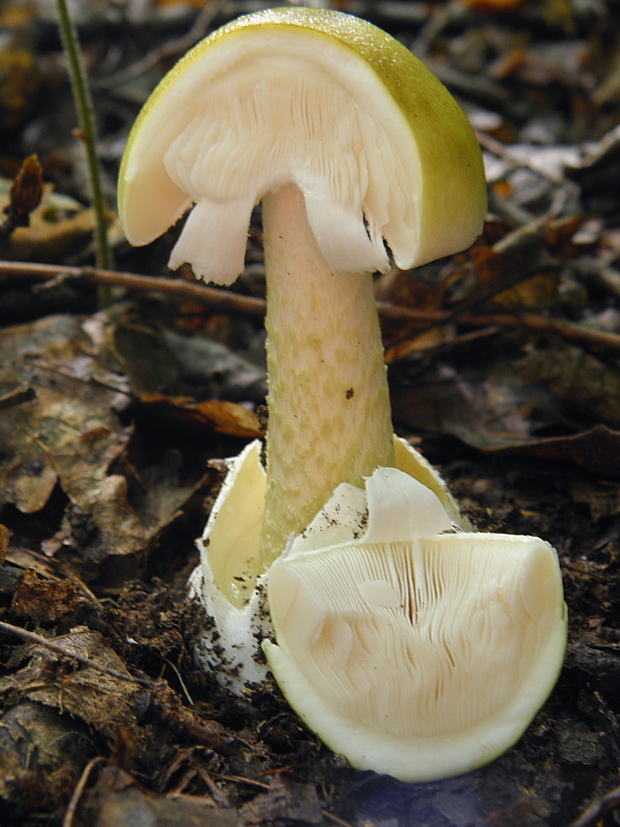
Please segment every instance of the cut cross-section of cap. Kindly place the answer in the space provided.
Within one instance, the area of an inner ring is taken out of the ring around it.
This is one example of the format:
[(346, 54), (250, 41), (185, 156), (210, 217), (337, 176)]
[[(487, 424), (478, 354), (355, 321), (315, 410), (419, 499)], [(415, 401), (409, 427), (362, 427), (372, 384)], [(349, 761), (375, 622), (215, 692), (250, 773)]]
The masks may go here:
[(395, 469), (379, 469), (368, 482), (368, 531), (361, 539), (323, 548), (319, 531), (314, 546), (303, 538), (272, 566), (269, 576), (269, 605), (278, 644), (264, 642), (268, 662), (290, 704), (331, 749), (345, 755), (355, 767), (389, 774), (405, 781), (419, 781), (460, 774), (488, 762), (509, 748), (522, 734), (551, 691), (561, 668), (566, 642), (566, 616), (557, 555), (549, 544), (535, 537), (451, 532), (449, 519), (433, 492)]
[(160, 235), (194, 204), (171, 259), (172, 267), (190, 261), (196, 273), (214, 282), (230, 283), (242, 269), (251, 210), (265, 194), (294, 183), (304, 195), (308, 218), (321, 252), (334, 272), (370, 272), (388, 268), (384, 237), (399, 267), (411, 267), (468, 247), (479, 233), (486, 206), (486, 189), (479, 148), (466, 117), (442, 84), (404, 46), (364, 20), (332, 11), (287, 8), (269, 10), (240, 18), (202, 41), (168, 74), (146, 104), (130, 135), (119, 181), (119, 210), (127, 237), (134, 244), (146, 244)]

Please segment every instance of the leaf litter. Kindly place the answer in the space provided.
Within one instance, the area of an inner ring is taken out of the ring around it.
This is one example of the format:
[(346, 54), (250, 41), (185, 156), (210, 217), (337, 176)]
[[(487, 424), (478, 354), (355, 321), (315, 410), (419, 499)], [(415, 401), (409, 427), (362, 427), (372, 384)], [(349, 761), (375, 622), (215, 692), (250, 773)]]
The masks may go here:
[[(246, 269), (233, 294), (199, 288), (185, 268), (171, 280), (164, 266), (178, 229), (141, 251), (128, 249), (109, 211), (118, 274), (93, 271), (93, 219), (55, 27), (46, 4), (13, 2), (0, 6), (0, 27), (7, 46), (0, 62), (0, 192), (7, 206), (24, 160), (36, 153), (42, 170), (43, 195), (0, 240), (0, 598), (0, 820), (3, 825), (269, 825), (354, 825), (360, 827), (617, 824), (620, 714), (620, 363), (620, 180), (618, 11), (614, 3), (504, 0), (464, 3), (368, 3), (363, 13), (414, 49), (456, 94), (477, 130), (484, 152), (491, 206), (483, 234), (471, 251), (408, 273), (394, 271), (376, 281), (396, 428), (441, 467), (466, 512), (481, 529), (540, 534), (559, 549), (570, 619), (569, 651), (557, 688), (520, 742), (496, 762), (467, 776), (424, 785), (406, 785), (350, 769), (343, 758), (331, 755), (290, 711), (273, 686), (233, 698), (193, 665), (190, 639), (205, 618), (185, 601), (185, 582), (198, 558), (194, 546), (224, 475), (222, 460), (264, 432), (263, 269), (258, 220), (251, 225)], [(76, 9), (100, 127), (105, 192), (110, 202), (126, 133), (139, 107), (179, 50), (245, 6), (130, 1), (112, 4), (78, 3)], [(95, 287), (99, 278), (115, 290), (113, 306), (97, 313)]]

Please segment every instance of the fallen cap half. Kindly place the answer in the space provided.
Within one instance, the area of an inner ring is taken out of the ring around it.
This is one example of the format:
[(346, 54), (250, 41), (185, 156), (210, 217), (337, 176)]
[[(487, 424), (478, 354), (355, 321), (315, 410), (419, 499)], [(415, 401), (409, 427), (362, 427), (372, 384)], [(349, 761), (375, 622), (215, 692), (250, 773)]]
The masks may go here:
[[(351, 539), (334, 546), (322, 546), (320, 533), (294, 542), (290, 552), (274, 562), (269, 574), (268, 599), (277, 642), (262, 643), (272, 672), (291, 706), (333, 751), (344, 754), (354, 767), (386, 773), (404, 781), (425, 781), (461, 774), (489, 762), (516, 743), (548, 696), (559, 674), (565, 651), (567, 622), (558, 557), (549, 544), (535, 537), (452, 532), (449, 519), (432, 491), (396, 469), (378, 469), (368, 481), (368, 532), (358, 540)], [(331, 505), (335, 520), (347, 501), (347, 488), (335, 492)]]

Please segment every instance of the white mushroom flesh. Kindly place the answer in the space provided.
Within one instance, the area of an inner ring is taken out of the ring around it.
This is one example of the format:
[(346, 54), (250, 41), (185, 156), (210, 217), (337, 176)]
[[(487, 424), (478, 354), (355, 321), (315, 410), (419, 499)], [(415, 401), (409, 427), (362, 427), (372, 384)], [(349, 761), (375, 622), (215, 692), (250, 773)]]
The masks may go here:
[[(261, 587), (256, 580), (262, 568), (259, 562), (261, 527), (265, 502), (266, 475), (260, 460), (261, 444), (254, 440), (238, 456), (228, 462), (229, 470), (212, 510), (202, 537), (197, 542), (201, 555), (201, 563), (192, 574), (190, 592), (203, 606), (213, 621), (195, 643), (196, 657), (206, 670), (213, 670), (222, 684), (242, 693), (247, 681), (259, 682), (267, 676), (258, 639), (262, 628), (272, 631), (270, 621), (265, 618)], [(329, 502), (295, 541), (295, 552), (352, 542), (366, 535), (369, 528), (366, 491), (346, 483), (340, 485)], [(398, 466), (436, 491), (450, 518), (438, 531), (453, 523), (465, 528), (469, 526), (440, 476), (417, 451), (404, 441), (393, 437)]]
[(486, 719), (518, 694), (541, 645), (545, 643), (555, 619), (550, 599), (556, 580), (549, 548), (535, 537), (526, 542), (489, 535), (469, 535), (380, 544), (355, 544), (277, 564), (270, 574), (270, 607), (288, 649), (310, 684), (338, 714), (399, 737), (440, 735), (466, 729)]
[[(368, 482), (368, 529), (361, 539), (326, 547), (321, 541), (321, 526), (330, 524), (324, 515), (270, 568), (268, 588), (269, 606), (278, 644), (263, 643), (268, 662), (287, 699), (309, 726), (335, 751), (345, 754), (354, 766), (387, 773), (404, 780), (422, 780), (458, 774), (491, 760), (517, 741), (552, 689), (563, 660), (566, 637), (566, 616), (557, 555), (549, 544), (535, 537), (453, 532), (450, 519), (431, 490), (396, 469), (378, 469)], [(339, 507), (343, 494), (338, 491), (325, 509), (327, 515)]]
[[(192, 103), (186, 124), (165, 154), (165, 167), (172, 181), (196, 202), (169, 260), (172, 269), (189, 260), (196, 274), (216, 283), (230, 284), (243, 268), (247, 233), (252, 210), (265, 194), (293, 183), (304, 193), (309, 222), (322, 253), (334, 273), (385, 271), (390, 266), (383, 241), (385, 235), (398, 264), (409, 264), (417, 244), (420, 177), (412, 135), (397, 107), (389, 104), (384, 112), (376, 112), (376, 99), (351, 89), (363, 72), (358, 65), (346, 84), (337, 85), (306, 44), (293, 50), (282, 41), (279, 55), (256, 55), (238, 62), (230, 74), (210, 79), (208, 97)], [(366, 80), (378, 83), (370, 69)]]

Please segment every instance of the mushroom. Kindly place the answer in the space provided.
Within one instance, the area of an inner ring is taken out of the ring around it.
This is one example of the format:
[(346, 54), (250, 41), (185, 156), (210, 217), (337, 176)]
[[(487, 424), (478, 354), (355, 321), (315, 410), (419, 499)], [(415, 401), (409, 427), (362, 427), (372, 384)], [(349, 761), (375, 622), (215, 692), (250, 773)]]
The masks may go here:
[(364, 477), (395, 462), (388, 389), (371, 273), (390, 268), (384, 238), (398, 267), (410, 268), (469, 247), (478, 234), (486, 211), (486, 187), (479, 145), (467, 118), (447, 90), (404, 46), (366, 21), (338, 12), (305, 8), (284, 8), (249, 14), (216, 31), (187, 54), (162, 81), (141, 111), (128, 140), (119, 180), (119, 213), (128, 240), (139, 245), (154, 240), (191, 208), (169, 262), (172, 268), (189, 261), (197, 275), (220, 284), (230, 284), (243, 268), (247, 231), (253, 207), (262, 200), (267, 292), (268, 407), (267, 472), (261, 547), (252, 576), (264, 572), (283, 550), (290, 535), (303, 530), (341, 482), (362, 486)]
[[(360, 489), (343, 483), (303, 535), (271, 567), (268, 580), (269, 607), (278, 645), (266, 639), (263, 646), (273, 674), (292, 707), (332, 750), (345, 755), (355, 767), (386, 773), (404, 781), (424, 781), (460, 774), (478, 767), (504, 752), (520, 737), (550, 693), (560, 671), (566, 646), (567, 620), (557, 556), (551, 545), (535, 537), (457, 532), (437, 496), (419, 481), (395, 469), (380, 468), (366, 481), (366, 502), (360, 502)], [(367, 531), (357, 538), (355, 517), (342, 523), (340, 514), (367, 510)]]
[(563, 658), (566, 623), (557, 555), (541, 539), (474, 534), (441, 479), (419, 453), (393, 435), (385, 369), (371, 273), (389, 269), (387, 245), (397, 266), (407, 269), (467, 248), (478, 234), (486, 211), (486, 189), (480, 150), (467, 118), (445, 88), (406, 48), (369, 23), (339, 12), (291, 7), (250, 14), (214, 32), (185, 56), (154, 91), (131, 132), (121, 169), (118, 207), (127, 238), (134, 244), (148, 244), (191, 209), (169, 261), (172, 267), (188, 261), (199, 277), (229, 285), (243, 268), (247, 231), (253, 207), (262, 201), (267, 290), (269, 410), (266, 471), (256, 442), (233, 460), (200, 542), (201, 562), (189, 585), (214, 620), (197, 645), (199, 659), (238, 689), (267, 675), (256, 640), (262, 638), (269, 665), (293, 707), (323, 739), (357, 765), (413, 780), (462, 772), (492, 758), (516, 740), (551, 689)]

